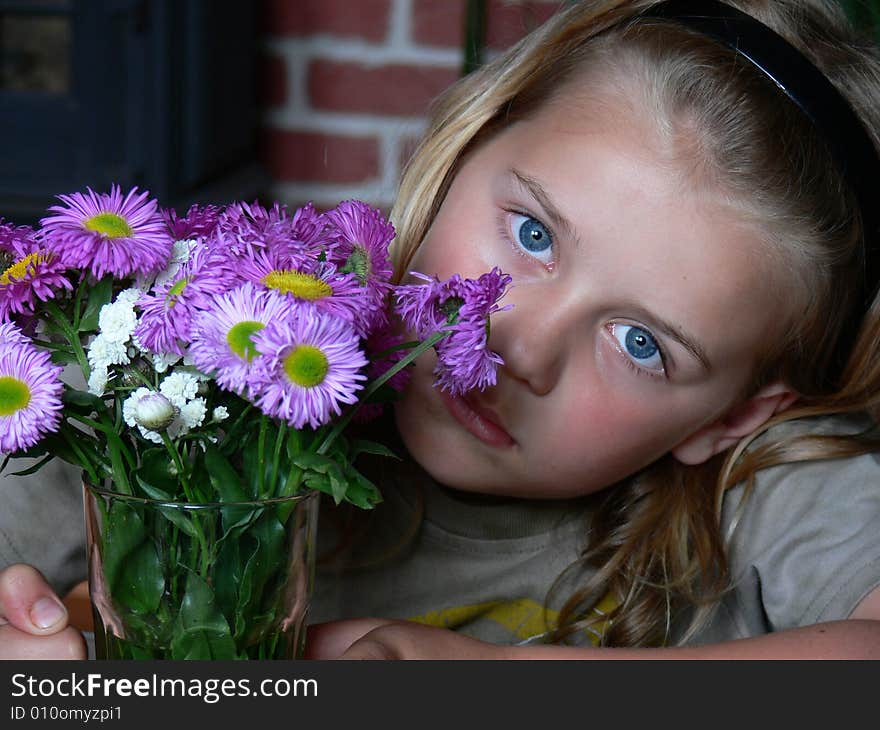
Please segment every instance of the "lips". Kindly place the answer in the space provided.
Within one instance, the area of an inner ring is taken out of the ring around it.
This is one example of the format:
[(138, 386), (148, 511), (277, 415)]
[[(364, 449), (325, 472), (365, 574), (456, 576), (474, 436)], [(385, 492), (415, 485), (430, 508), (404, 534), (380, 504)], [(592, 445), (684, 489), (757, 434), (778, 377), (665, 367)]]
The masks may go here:
[(500, 423), (498, 417), (489, 409), (465, 397), (453, 396), (440, 390), (440, 396), (449, 413), (470, 433), (485, 444), (498, 448), (508, 448), (514, 445), (515, 441)]

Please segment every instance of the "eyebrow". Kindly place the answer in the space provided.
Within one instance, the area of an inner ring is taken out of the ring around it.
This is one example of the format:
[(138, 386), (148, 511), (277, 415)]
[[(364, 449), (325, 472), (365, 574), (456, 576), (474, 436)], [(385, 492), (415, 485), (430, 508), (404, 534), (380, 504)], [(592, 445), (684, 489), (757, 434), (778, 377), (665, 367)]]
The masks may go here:
[[(556, 228), (562, 230), (578, 247), (580, 240), (573, 227), (555, 205), (547, 191), (539, 181), (512, 167), (509, 172), (519, 184), (523, 188), (535, 199), (544, 210)], [(691, 337), (678, 326), (650, 313), (639, 306), (642, 317), (653, 322), (656, 329), (660, 331), (683, 346), (700, 364), (707, 373), (711, 372), (712, 367), (704, 349), (695, 338)]]
[(560, 212), (543, 186), (538, 180), (523, 173), (512, 167), (509, 172), (526, 192), (530, 194), (541, 206), (555, 227), (560, 230), (578, 246), (580, 242), (574, 228), (565, 216)]
[(712, 367), (704, 349), (695, 338), (691, 337), (677, 325), (652, 314), (638, 306), (641, 315), (652, 323), (656, 329), (678, 342), (696, 359), (707, 373), (712, 372)]

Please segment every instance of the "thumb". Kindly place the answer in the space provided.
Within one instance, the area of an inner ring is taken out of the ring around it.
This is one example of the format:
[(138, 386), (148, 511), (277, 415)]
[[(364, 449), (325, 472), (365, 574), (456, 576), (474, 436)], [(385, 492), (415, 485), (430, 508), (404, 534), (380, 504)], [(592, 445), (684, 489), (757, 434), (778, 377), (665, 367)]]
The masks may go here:
[(31, 566), (23, 564), (15, 564), (0, 572), (0, 622), (8, 623), (23, 632), (34, 635), (48, 635), (57, 633), (66, 627), (68, 622), (67, 610), (51, 588), (42, 574)]

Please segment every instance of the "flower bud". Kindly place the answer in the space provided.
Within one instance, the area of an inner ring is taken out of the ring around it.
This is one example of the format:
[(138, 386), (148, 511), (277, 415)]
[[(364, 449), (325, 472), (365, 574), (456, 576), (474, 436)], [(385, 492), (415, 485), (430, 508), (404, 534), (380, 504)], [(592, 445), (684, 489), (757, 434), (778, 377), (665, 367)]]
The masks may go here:
[(156, 392), (152, 392), (138, 399), (135, 408), (134, 419), (137, 424), (150, 430), (159, 431), (166, 429), (174, 420), (177, 414), (177, 410), (165, 396)]

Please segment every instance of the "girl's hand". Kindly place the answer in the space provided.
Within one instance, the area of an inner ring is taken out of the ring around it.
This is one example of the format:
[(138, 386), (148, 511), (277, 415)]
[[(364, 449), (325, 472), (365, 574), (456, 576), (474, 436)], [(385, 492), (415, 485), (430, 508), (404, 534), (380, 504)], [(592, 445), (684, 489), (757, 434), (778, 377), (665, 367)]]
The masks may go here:
[(436, 628), (412, 622), (369, 618), (338, 621), (308, 626), (305, 658), (314, 659), (362, 659), (379, 660), (402, 659), (502, 659), (505, 648), (486, 643), (461, 635), (449, 630)]
[(80, 632), (69, 626), (67, 610), (38, 570), (29, 565), (17, 564), (8, 567), (0, 573), (0, 659), (87, 659), (86, 642)]

